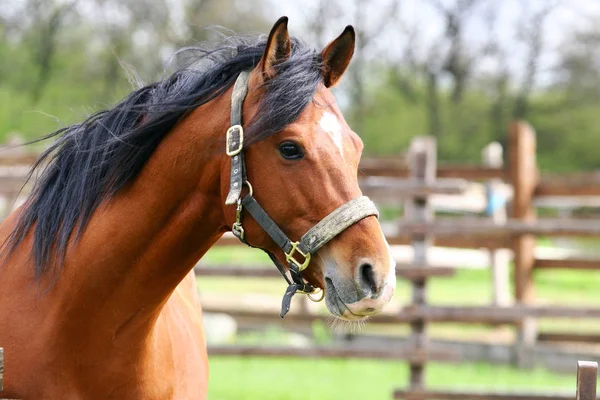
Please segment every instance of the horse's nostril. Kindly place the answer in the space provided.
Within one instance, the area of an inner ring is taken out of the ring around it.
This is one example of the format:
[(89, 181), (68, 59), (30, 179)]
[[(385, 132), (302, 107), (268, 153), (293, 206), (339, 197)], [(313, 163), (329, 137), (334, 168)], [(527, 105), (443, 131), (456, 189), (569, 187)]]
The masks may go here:
[(369, 263), (364, 263), (359, 266), (359, 276), (361, 289), (366, 293), (364, 294), (369, 294), (372, 296), (377, 294), (379, 290), (378, 286), (376, 282), (374, 270), (373, 266)]

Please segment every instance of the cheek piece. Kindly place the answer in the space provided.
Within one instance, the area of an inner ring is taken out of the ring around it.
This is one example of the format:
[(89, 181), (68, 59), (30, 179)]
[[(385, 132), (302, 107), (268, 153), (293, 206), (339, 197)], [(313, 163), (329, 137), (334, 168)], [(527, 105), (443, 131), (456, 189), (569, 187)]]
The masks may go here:
[[(225, 205), (237, 205), (236, 212), (236, 220), (232, 226), (232, 233), (241, 241), (249, 246), (254, 247), (247, 242), (242, 224), (242, 216), (244, 208), (260, 226), (284, 252), (288, 269), (270, 252), (264, 249), (289, 285), (283, 297), (280, 316), (283, 318), (289, 311), (292, 297), (297, 293), (307, 294), (312, 301), (321, 301), (324, 296), (324, 291), (318, 299), (311, 297), (321, 289), (314, 287), (303, 279), (302, 273), (309, 265), (311, 258), (320, 248), (349, 227), (369, 216), (379, 216), (377, 208), (368, 197), (363, 196), (350, 200), (332, 212), (310, 229), (297, 241), (292, 241), (260, 205), (253, 196), (253, 188), (247, 180), (244, 156), (244, 133), (242, 125), (242, 108), (248, 89), (249, 71), (243, 71), (238, 77), (234, 85), (231, 101), (231, 125), (226, 134), (226, 153), (231, 159), (230, 188)], [(242, 186), (248, 186), (249, 193), (242, 198)]]

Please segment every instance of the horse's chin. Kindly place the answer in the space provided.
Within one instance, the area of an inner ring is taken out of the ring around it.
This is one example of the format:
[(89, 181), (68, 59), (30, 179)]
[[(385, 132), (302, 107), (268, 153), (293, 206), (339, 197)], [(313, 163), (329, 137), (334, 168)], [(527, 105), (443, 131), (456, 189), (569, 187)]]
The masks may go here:
[(335, 318), (344, 321), (354, 322), (357, 321), (364, 321), (368, 319), (370, 315), (360, 315), (354, 314), (339, 296), (331, 280), (326, 279), (325, 300), (326, 305), (331, 315)]

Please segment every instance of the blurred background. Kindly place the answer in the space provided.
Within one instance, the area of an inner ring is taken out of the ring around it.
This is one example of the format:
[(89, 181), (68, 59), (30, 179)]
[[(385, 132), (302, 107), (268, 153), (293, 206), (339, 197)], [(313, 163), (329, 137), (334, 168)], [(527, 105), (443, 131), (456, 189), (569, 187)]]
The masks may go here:
[(131, 90), (125, 67), (131, 66), (146, 83), (160, 78), (173, 51), (184, 46), (219, 39), (219, 32), (257, 33), (266, 34), (278, 16), (289, 15), (291, 33), (320, 49), (351, 23), (358, 31), (358, 43), (351, 69), (337, 93), (349, 121), (366, 142), (367, 154), (396, 154), (403, 151), (413, 135), (427, 133), (438, 137), (440, 158), (450, 161), (478, 161), (480, 149), (491, 140), (504, 140), (507, 123), (514, 118), (528, 119), (536, 128), (540, 139), (538, 157), (543, 170), (573, 170), (597, 167), (596, 149), (600, 145), (598, 104), (600, 83), (600, 29), (596, 22), (600, 12), (597, 0), (450, 0), (308, 0), (303, 2), (266, 0), (2, 0), (0, 10), (0, 139), (15, 133), (32, 138), (78, 120), (94, 110), (108, 106)]
[[(206, 322), (212, 353), (209, 399), (389, 399), (396, 388), (540, 391), (557, 393), (574, 391), (576, 359), (600, 359), (600, 294), (600, 231), (595, 222), (600, 206), (600, 155), (600, 1), (594, 0), (143, 0), (0, 0), (0, 146), (29, 141), (109, 107), (132, 90), (136, 80), (148, 83), (164, 77), (173, 53), (184, 46), (223, 40), (231, 33), (267, 34), (277, 17), (288, 15), (290, 33), (320, 49), (351, 23), (358, 33), (357, 48), (350, 69), (335, 93), (349, 123), (365, 142), (365, 159), (361, 166), (362, 188), (378, 201), (386, 231), (406, 279), (399, 279), (396, 297), (385, 318), (363, 327), (338, 327), (326, 318), (324, 306), (296, 299), (291, 316), (279, 321), (278, 309), (285, 287), (282, 279), (248, 277), (271, 268), (260, 252), (236, 246), (226, 238), (198, 265), (199, 287), (207, 311)], [(40, 147), (0, 151), (0, 190), (5, 213), (23, 198), (17, 195), (25, 172)], [(437, 175), (418, 182), (406, 178), (418, 174), (409, 161), (424, 147)], [(427, 302), (412, 297), (413, 288), (438, 275), (453, 275), (427, 284)], [(419, 342), (418, 321), (429, 319), (440, 323), (427, 328), (427, 347)], [(415, 220), (414, 207), (424, 207), (439, 224)], [(410, 305), (423, 308), (411, 318), (397, 317)], [(265, 345), (277, 347), (279, 357), (266, 357)], [(323, 355), (330, 348), (338, 357), (314, 359), (305, 355)], [(413, 276), (418, 263), (430, 272)], [(413, 379), (426, 363), (421, 381)], [(427, 253), (419, 254), (420, 243), (426, 243)], [(245, 350), (234, 353), (232, 344)]]

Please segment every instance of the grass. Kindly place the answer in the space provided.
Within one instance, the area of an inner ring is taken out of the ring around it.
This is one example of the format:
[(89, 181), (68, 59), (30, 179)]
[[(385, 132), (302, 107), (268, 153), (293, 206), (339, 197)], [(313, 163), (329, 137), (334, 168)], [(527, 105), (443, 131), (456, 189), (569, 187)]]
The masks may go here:
[[(390, 399), (394, 388), (403, 388), (407, 384), (408, 368), (406, 362), (394, 361), (339, 359), (321, 359), (317, 361), (305, 359), (283, 358), (271, 359), (255, 357), (238, 358), (212, 357), (210, 361), (211, 374), (208, 400), (319, 400), (324, 399), (367, 400)], [(521, 371), (506, 366), (492, 366), (480, 363), (453, 365), (433, 363), (427, 365), (426, 376), (428, 388), (467, 388), (471, 390), (521, 390), (528, 392), (535, 390), (548, 391), (574, 391), (576, 375), (574, 365), (573, 374), (563, 375), (556, 374), (540, 369)]]
[[(406, 362), (394, 361), (341, 359), (326, 359), (315, 360), (287, 358), (234, 357), (211, 357), (211, 376), (208, 400), (276, 399), (281, 400), (337, 399), (360, 400), (390, 399), (394, 389), (407, 386), (408, 368)], [(427, 365), (426, 375), (428, 388), (466, 388), (470, 390), (547, 391), (575, 391), (576, 365), (571, 374), (563, 375), (552, 373), (544, 369), (520, 370), (507, 366), (497, 366), (481, 363), (473, 363), (456, 365), (432, 363)], [(600, 273), (593, 271), (547, 270), (534, 273), (536, 298), (539, 304), (574, 305), (589, 305), (600, 304)], [(489, 305), (491, 280), (489, 270), (463, 270), (458, 271), (454, 277), (432, 279), (428, 284), (429, 302), (436, 305)], [(273, 302), (278, 305), (285, 286), (279, 279), (202, 278), (198, 280), (201, 292), (214, 294), (235, 292), (273, 295)], [(514, 333), (510, 327), (498, 328), (469, 324), (433, 324), (429, 329), (430, 337), (450, 339), (477, 340), (499, 334), (505, 337)], [(269, 262), (260, 250), (239, 249), (213, 248), (202, 261), (215, 264), (229, 262), (243, 265)], [(597, 320), (578, 320), (574, 325), (572, 320), (540, 320), (540, 329), (599, 333)], [(284, 340), (280, 334), (267, 328), (266, 333), (245, 335), (239, 339), (245, 343), (273, 343)], [(405, 335), (410, 331), (407, 325), (372, 325), (363, 328), (363, 332)], [(394, 301), (409, 304), (411, 291), (408, 282), (399, 279)]]

